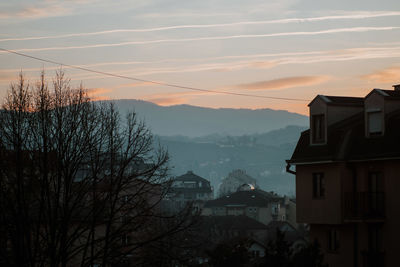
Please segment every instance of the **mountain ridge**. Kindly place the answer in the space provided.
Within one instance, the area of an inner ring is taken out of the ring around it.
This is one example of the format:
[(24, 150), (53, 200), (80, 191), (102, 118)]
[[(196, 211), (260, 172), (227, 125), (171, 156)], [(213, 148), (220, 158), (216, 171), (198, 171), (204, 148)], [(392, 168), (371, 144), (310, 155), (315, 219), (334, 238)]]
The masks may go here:
[(122, 114), (131, 111), (137, 112), (138, 118), (143, 119), (147, 126), (151, 129), (154, 134), (165, 136), (181, 135), (191, 137), (198, 137), (208, 135), (217, 134), (237, 136), (248, 134), (259, 134), (283, 128), (289, 125), (306, 126), (308, 122), (308, 117), (300, 114), (282, 110), (275, 110), (267, 108), (257, 109), (250, 109), (242, 108), (238, 109), (230, 108), (212, 108), (189, 105), (185, 104), (169, 106), (161, 106), (154, 103), (142, 100), (132, 99), (119, 99), (117, 100), (106, 100), (100, 102), (113, 102)]

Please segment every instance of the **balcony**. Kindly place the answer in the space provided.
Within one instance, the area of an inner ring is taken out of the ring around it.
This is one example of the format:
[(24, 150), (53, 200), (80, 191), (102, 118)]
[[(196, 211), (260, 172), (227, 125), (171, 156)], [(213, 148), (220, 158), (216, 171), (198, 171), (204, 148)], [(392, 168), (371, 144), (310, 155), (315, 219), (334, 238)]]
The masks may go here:
[(384, 252), (374, 251), (363, 251), (361, 252), (362, 258), (362, 266), (365, 267), (383, 267), (385, 263), (384, 261), (385, 257)]
[(354, 192), (349, 192), (344, 194), (344, 220), (350, 222), (364, 221), (365, 222), (382, 222), (385, 218), (385, 194), (382, 192), (360, 192), (352, 193)]

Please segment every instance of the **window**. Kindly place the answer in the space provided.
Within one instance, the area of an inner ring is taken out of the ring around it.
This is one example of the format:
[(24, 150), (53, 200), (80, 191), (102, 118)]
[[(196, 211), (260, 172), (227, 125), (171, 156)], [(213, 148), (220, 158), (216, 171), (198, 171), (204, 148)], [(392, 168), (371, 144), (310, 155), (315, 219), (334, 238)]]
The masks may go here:
[(377, 252), (381, 251), (382, 235), (382, 231), (379, 225), (369, 225), (368, 228), (368, 249), (373, 252)]
[(374, 111), (372, 112), (368, 112), (367, 115), (368, 134), (371, 136), (377, 135), (381, 135), (383, 132), (383, 120), (382, 112), (380, 111)]
[(131, 236), (126, 234), (123, 234), (121, 238), (122, 244), (122, 245), (126, 246), (131, 244)]
[(322, 173), (313, 173), (313, 198), (323, 198), (325, 195), (325, 181), (324, 174)]
[(324, 143), (325, 141), (325, 115), (323, 114), (319, 114), (317, 115), (312, 115), (312, 143)]
[(339, 234), (337, 230), (335, 229), (330, 229), (328, 232), (328, 243), (327, 245), (328, 251), (338, 251), (339, 247)]

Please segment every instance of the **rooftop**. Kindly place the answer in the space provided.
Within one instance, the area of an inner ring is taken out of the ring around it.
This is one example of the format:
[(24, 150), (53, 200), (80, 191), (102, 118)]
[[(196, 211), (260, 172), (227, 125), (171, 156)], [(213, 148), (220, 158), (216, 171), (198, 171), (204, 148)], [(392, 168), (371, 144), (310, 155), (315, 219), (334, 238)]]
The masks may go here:
[(175, 178), (174, 181), (180, 181), (187, 182), (192, 181), (205, 183), (209, 184), (209, 181), (204, 178), (201, 177), (195, 174), (191, 171), (186, 172), (188, 173), (182, 175)]
[[(329, 105), (333, 105), (350, 106), (363, 106), (364, 104), (364, 98), (362, 97), (351, 97), (337, 96), (333, 96), (319, 95), (313, 99), (320, 98)], [(308, 105), (309, 107), (314, 100)]]
[(244, 215), (240, 215), (236, 216), (232, 215), (225, 216), (201, 216), (201, 221), (205, 227), (215, 227), (229, 231), (230, 230), (247, 230), (262, 229), (267, 230), (267, 226), (260, 222)]
[(276, 201), (281, 201), (282, 197), (257, 189), (247, 191), (238, 191), (234, 193), (221, 197), (217, 199), (208, 201), (205, 203), (205, 207), (212, 207), (233, 206), (240, 206), (263, 207), (267, 207), (269, 202)]
[(361, 112), (349, 118), (343, 120), (328, 127), (328, 136), (326, 145), (310, 145), (310, 130), (307, 130), (302, 133), (292, 156), (288, 163), (298, 164), (307, 163), (345, 161), (372, 160), (394, 158), (400, 158), (400, 111), (395, 111), (385, 115), (385, 132), (383, 136), (365, 137), (365, 124), (364, 113)]

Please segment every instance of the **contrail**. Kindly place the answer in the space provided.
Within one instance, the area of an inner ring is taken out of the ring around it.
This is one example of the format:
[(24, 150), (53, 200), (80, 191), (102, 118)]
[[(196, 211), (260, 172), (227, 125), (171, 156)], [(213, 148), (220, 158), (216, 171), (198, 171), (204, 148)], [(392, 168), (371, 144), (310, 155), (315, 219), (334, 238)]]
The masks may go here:
[[(232, 66), (232, 69), (237, 68), (233, 66), (245, 66), (251, 64), (265, 63), (265, 58), (275, 58), (268, 61), (273, 66), (285, 64), (301, 64), (321, 62), (332, 61), (342, 61), (362, 59), (396, 57), (400, 54), (400, 46), (394, 46), (392, 47), (360, 47), (343, 49), (312, 51), (256, 54), (242, 55), (235, 55), (212, 57), (188, 59), (169, 59), (153, 61), (130, 61), (100, 62), (98, 63), (79, 65), (86, 68), (90, 67), (107, 66), (136, 65), (184, 62), (206, 62), (214, 60), (249, 59), (249, 60), (236, 61), (223, 63), (212, 63), (186, 66), (184, 69), (178, 68), (141, 69), (140, 74), (174, 72), (181, 72), (200, 71), (210, 69), (220, 69)], [(42, 68), (26, 68), (23, 72), (31, 72), (44, 70)], [(21, 69), (3, 69), (2, 72), (17, 72)], [(59, 67), (46, 67), (46, 70), (54, 70), (59, 69)], [(124, 73), (129, 73), (133, 71), (137, 71), (137, 69), (123, 70)], [(389, 43), (393, 45), (398, 43)], [(250, 59), (258, 59), (255, 61)], [(66, 65), (64, 68), (68, 68)]]
[[(230, 70), (239, 70), (245, 68), (259, 68), (253, 64), (256, 63), (266, 63), (272, 67), (280, 65), (297, 64), (308, 64), (326, 62), (333, 62), (359, 60), (382, 58), (400, 58), (400, 47), (396, 47), (392, 48), (355, 48), (340, 50), (331, 50), (315, 53), (314, 55), (306, 54), (303, 56), (290, 56), (274, 59), (267, 61), (241, 61), (222, 63), (212, 64), (196, 65), (181, 67), (147, 69), (127, 69), (121, 70), (117, 73), (124, 75), (128, 75), (134, 73), (139, 76), (143, 76), (164, 73), (180, 73), (197, 72), (213, 70), (221, 70), (225, 69)], [(81, 79), (85, 80), (90, 79), (99, 79), (98, 75), (77, 74), (70, 76), (77, 80)]]
[(262, 38), (275, 37), (313, 35), (331, 34), (338, 33), (361, 32), (378, 31), (382, 31), (395, 30), (400, 29), (400, 27), (355, 27), (351, 28), (342, 28), (318, 31), (283, 32), (281, 33), (261, 34), (237, 35), (223, 36), (199, 37), (192, 38), (170, 39), (165, 39), (142, 41), (135, 41), (115, 43), (103, 44), (99, 44), (79, 46), (66, 46), (56, 47), (34, 48), (25, 48), (12, 50), (18, 52), (24, 52), (64, 50), (83, 49), (94, 48), (113, 47), (128, 46), (133, 45), (156, 44), (162, 43), (185, 42), (197, 41), (218, 40), (240, 39), (249, 38)]
[(299, 23), (332, 20), (355, 19), (363, 19), (383, 17), (396, 16), (400, 15), (400, 11), (393, 11), (391, 12), (368, 12), (345, 15), (326, 16), (305, 18), (293, 18), (272, 20), (254, 21), (247, 21), (227, 23), (211, 24), (202, 24), (180, 25), (166, 26), (142, 29), (119, 29), (99, 31), (94, 32), (76, 33), (48, 36), (17, 37), (7, 38), (0, 39), (0, 42), (11, 41), (24, 41), (31, 40), (54, 39), (76, 37), (111, 34), (118, 33), (138, 33), (164, 31), (182, 29), (194, 29), (209, 28), (230, 27), (248, 25), (278, 24)]

